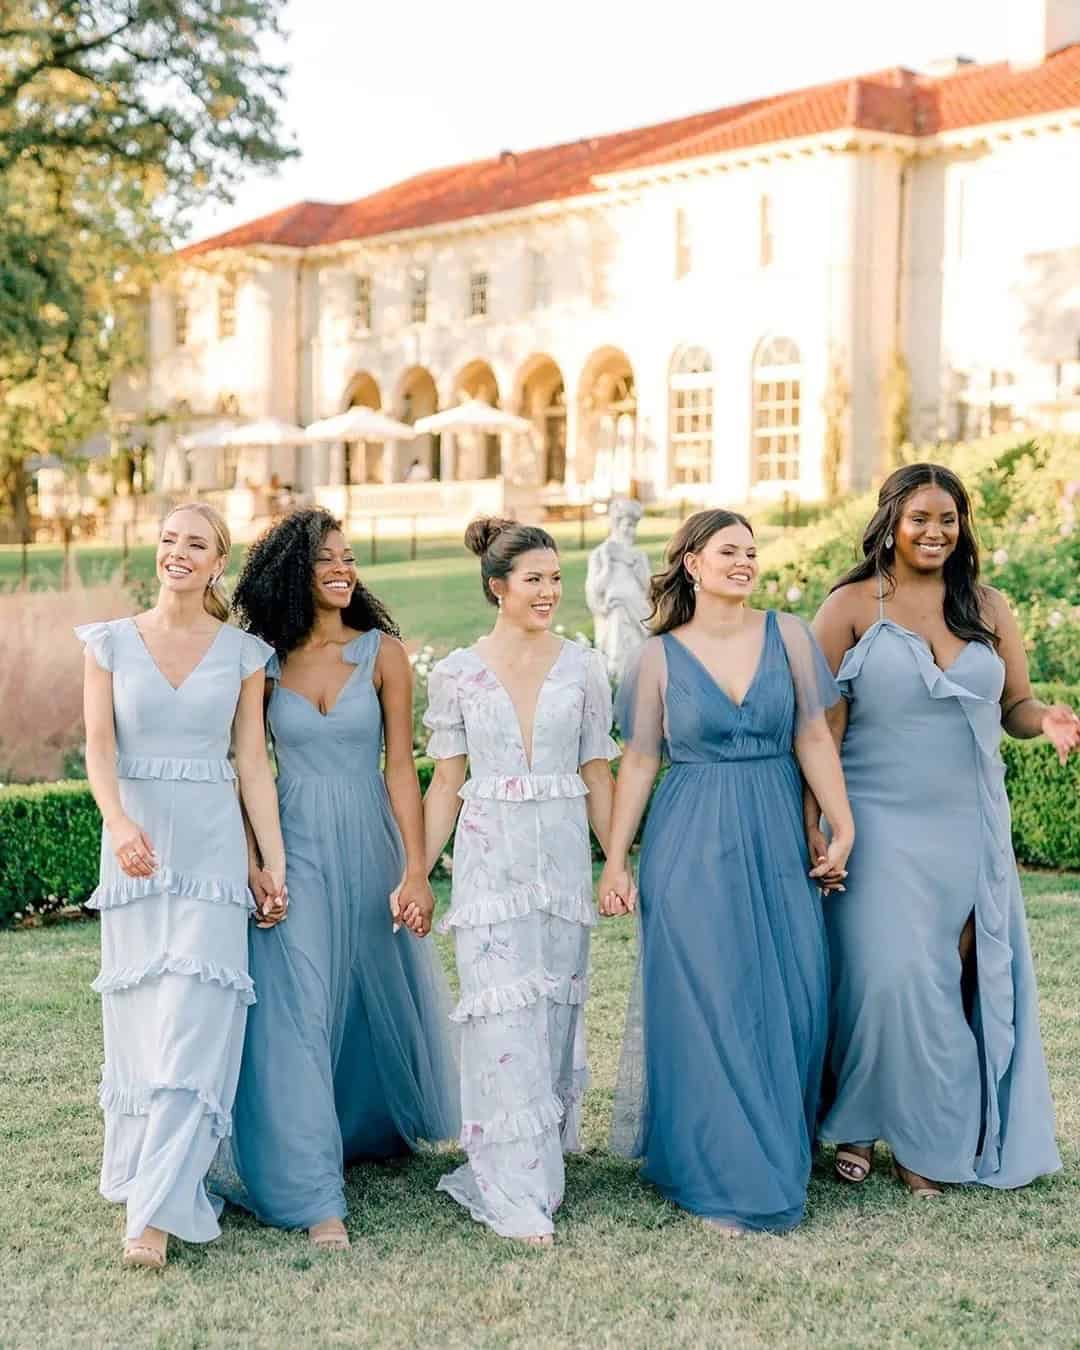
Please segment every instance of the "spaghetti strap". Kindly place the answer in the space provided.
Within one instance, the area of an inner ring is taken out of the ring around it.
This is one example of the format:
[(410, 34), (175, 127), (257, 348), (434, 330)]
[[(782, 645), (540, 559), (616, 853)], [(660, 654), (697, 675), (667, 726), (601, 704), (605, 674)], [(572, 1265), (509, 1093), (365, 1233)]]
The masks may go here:
[(884, 609), (885, 595), (883, 579), (880, 573), (877, 573), (879, 610), (878, 617), (879, 623), (885, 619), (885, 613)]

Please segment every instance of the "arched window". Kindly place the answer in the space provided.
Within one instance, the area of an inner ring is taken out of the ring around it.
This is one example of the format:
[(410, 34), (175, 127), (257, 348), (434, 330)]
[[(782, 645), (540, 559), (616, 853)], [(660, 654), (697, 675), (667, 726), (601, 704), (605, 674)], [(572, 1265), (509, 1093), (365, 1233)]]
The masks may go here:
[(703, 347), (685, 347), (676, 352), (669, 375), (669, 448), (672, 482), (682, 484), (704, 483), (712, 480), (714, 383), (711, 357)]
[(753, 424), (752, 435), (753, 477), (756, 482), (791, 481), (800, 478), (801, 358), (797, 344), (789, 338), (778, 337), (764, 340), (759, 347), (754, 360), (753, 377)]

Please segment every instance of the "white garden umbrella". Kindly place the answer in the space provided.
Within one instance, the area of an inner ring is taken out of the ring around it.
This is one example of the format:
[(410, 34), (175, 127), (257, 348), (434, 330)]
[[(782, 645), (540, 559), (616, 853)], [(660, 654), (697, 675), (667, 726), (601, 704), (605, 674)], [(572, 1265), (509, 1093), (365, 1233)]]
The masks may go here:
[(414, 424), (413, 431), (418, 434), (467, 431), (472, 431), (490, 434), (500, 434), (505, 432), (530, 433), (535, 429), (529, 420), (504, 411), (478, 399), (470, 399), (460, 404), (420, 419)]
[(270, 417), (244, 423), (217, 423), (179, 438), (178, 443), (183, 450), (286, 446), (304, 444), (306, 432), (301, 427)]
[(413, 439), (417, 433), (413, 427), (390, 417), (378, 410), (365, 406), (355, 406), (340, 414), (313, 423), (305, 430), (305, 443), (344, 441), (381, 441)]

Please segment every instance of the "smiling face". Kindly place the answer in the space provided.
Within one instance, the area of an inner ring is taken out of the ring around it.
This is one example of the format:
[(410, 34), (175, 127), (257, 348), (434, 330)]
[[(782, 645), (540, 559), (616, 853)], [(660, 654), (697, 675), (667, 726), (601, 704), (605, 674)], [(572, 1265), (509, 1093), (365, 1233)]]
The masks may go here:
[(722, 528), (711, 535), (700, 552), (685, 554), (684, 566), (690, 577), (700, 583), (700, 593), (730, 600), (746, 600), (752, 592), (758, 573), (757, 549), (753, 534), (743, 525), (737, 523)]
[(196, 510), (180, 509), (168, 516), (163, 523), (156, 555), (156, 574), (161, 585), (165, 590), (176, 593), (196, 592), (201, 594), (224, 573), (225, 562), (219, 551), (214, 531), (209, 522)]
[(549, 629), (561, 596), (561, 572), (558, 554), (548, 548), (526, 550), (515, 557), (508, 577), (491, 579), (490, 586), (493, 593), (502, 600), (500, 617), (530, 631)]
[(904, 503), (894, 531), (895, 556), (914, 571), (929, 572), (941, 570), (956, 548), (960, 534), (960, 519), (957, 503), (947, 491), (935, 485), (928, 485), (913, 492)]
[(316, 608), (342, 610), (347, 608), (352, 598), (358, 579), (353, 552), (343, 534), (338, 530), (329, 530), (319, 547), (313, 568), (313, 591)]

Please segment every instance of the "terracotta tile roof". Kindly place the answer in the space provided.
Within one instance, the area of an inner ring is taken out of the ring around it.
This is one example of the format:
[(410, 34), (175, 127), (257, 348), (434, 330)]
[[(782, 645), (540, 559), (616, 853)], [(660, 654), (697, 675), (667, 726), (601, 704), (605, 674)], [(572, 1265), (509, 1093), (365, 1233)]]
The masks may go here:
[(1037, 67), (1016, 70), (1006, 63), (963, 67), (943, 77), (923, 76), (898, 68), (782, 94), (639, 129), (432, 170), (345, 205), (303, 202), (183, 249), (181, 257), (259, 243), (309, 247), (438, 224), (596, 192), (596, 177), (850, 128), (919, 136), (1080, 107), (1080, 47), (1079, 43), (1054, 54)]

